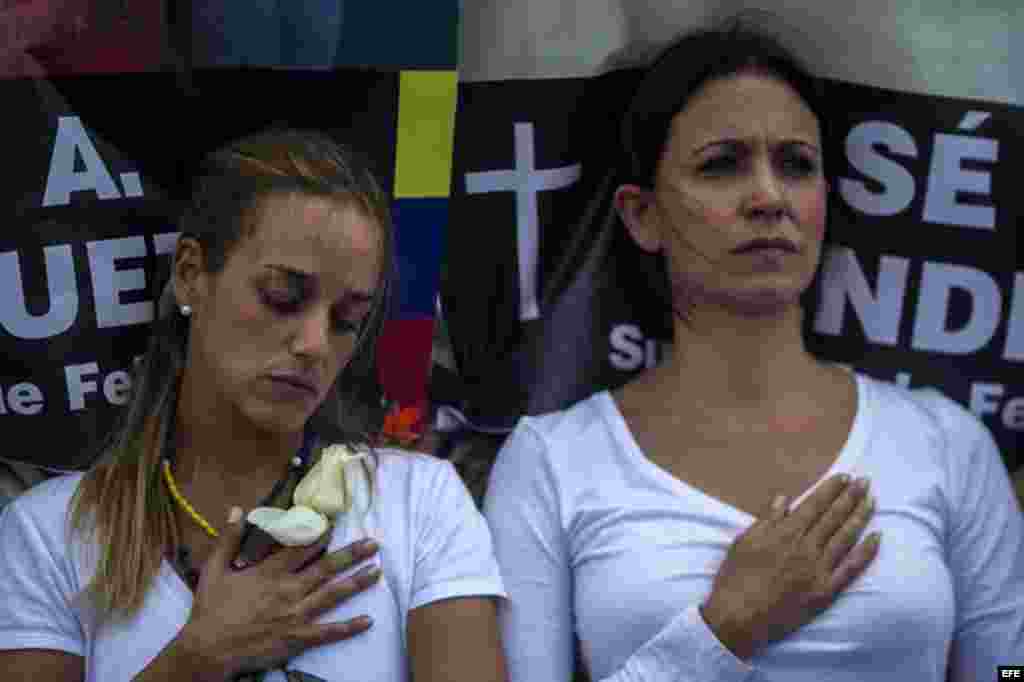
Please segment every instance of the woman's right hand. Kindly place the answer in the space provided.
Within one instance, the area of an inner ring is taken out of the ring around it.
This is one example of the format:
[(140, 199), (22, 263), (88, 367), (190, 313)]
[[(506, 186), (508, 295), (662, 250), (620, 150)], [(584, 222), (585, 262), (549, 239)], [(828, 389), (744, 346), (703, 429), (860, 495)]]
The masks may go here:
[(238, 519), (228, 524), (202, 570), (189, 619), (177, 639), (184, 651), (203, 662), (203, 668), (211, 671), (211, 679), (224, 680), (244, 672), (277, 667), (309, 648), (350, 638), (368, 629), (372, 623), (364, 616), (343, 622), (318, 624), (313, 621), (339, 603), (375, 584), (381, 574), (369, 566), (351, 577), (331, 582), (334, 577), (377, 552), (377, 545), (355, 543), (330, 554), (324, 554), (330, 539), (330, 529), (312, 546), (282, 547), (265, 559), (238, 572), (229, 565), (238, 552), (245, 524)]
[(856, 548), (858, 538), (873, 514), (874, 502), (866, 487), (839, 475), (824, 482), (794, 510), (787, 513), (785, 498), (778, 499), (770, 514), (754, 523), (732, 544), (716, 576), (711, 595), (701, 608), (702, 617), (722, 643), (741, 659), (748, 659), (762, 646), (778, 640), (810, 621), (832, 604), (837, 595), (860, 575), (877, 554), (880, 536), (873, 534)]

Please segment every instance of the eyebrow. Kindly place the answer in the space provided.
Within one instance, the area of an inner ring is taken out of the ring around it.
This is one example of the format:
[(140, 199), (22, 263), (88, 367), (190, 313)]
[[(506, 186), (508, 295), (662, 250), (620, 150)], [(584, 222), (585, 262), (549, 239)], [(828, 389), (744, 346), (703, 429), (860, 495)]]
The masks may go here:
[[(728, 145), (749, 144), (748, 140), (739, 138), (722, 138), (703, 144), (691, 153), (692, 156), (697, 156), (705, 150), (710, 147), (721, 145)], [(775, 145), (797, 145), (805, 147), (814, 151), (820, 154), (820, 148), (813, 144), (804, 140), (793, 138), (789, 138), (778, 141)]]
[[(265, 268), (284, 273), (303, 281), (316, 280), (317, 276), (315, 274), (307, 272), (287, 266), (278, 264), (268, 264)], [(361, 290), (348, 290), (344, 298), (357, 303), (369, 303), (373, 301), (374, 297), (373, 292), (369, 292)]]

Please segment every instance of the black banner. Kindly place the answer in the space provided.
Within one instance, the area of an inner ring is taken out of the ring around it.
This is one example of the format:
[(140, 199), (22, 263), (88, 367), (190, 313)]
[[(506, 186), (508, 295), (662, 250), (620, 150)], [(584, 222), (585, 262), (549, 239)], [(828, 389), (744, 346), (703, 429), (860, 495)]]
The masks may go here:
[[(825, 82), (829, 106), (826, 151), (833, 174), (827, 242), (819, 275), (806, 297), (805, 331), (808, 345), (816, 355), (907, 386), (935, 386), (979, 416), (994, 433), (1010, 469), (1019, 468), (1024, 410), (1024, 274), (1020, 268), (1018, 231), (1024, 206), (1013, 185), (1023, 172), (1024, 110), (1013, 106), (908, 93), (831, 80)], [(616, 174), (618, 122), (638, 73), (624, 70), (586, 78), (489, 81), (462, 84), (456, 130), (452, 221), (444, 299), (458, 366), (471, 388), (464, 410), (478, 424), (509, 428), (519, 415), (563, 408), (599, 389), (619, 385), (656, 362), (669, 333), (663, 304), (649, 285), (657, 261), (634, 246), (611, 207), (611, 195), (622, 180)]]
[(370, 160), (389, 193), (393, 179), (399, 73), (347, 70), (298, 73), (272, 70), (228, 69), (195, 72), (191, 94), (180, 89), (173, 73), (115, 74), (1, 81), (6, 117), (0, 136), (17, 171), (8, 174), (0, 192), (0, 206), (7, 207), (0, 247), (0, 336), (5, 366), (0, 385), (0, 419), (9, 445), (0, 456), (59, 469), (87, 467), (113, 420), (117, 407), (128, 400), (130, 360), (142, 350), (154, 308), (154, 283), (159, 259), (174, 251), (176, 210), (187, 193), (199, 155), (235, 137), (273, 125), (323, 129), (352, 146)]

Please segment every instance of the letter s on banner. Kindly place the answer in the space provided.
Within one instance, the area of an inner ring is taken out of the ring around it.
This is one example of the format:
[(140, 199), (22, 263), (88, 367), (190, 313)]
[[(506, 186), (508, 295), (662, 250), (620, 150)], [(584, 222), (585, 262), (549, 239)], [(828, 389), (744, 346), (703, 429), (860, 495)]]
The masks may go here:
[(639, 369), (644, 365), (645, 357), (645, 340), (642, 330), (634, 324), (621, 324), (614, 327), (611, 332), (610, 339), (612, 350), (609, 356), (609, 361), (616, 369), (624, 371), (634, 371)]
[(870, 121), (859, 124), (850, 130), (845, 143), (845, 149), (848, 160), (854, 168), (883, 185), (882, 193), (870, 192), (864, 182), (848, 178), (839, 178), (839, 192), (849, 205), (863, 213), (875, 216), (892, 216), (908, 208), (912, 202), (915, 194), (915, 181), (910, 172), (904, 167), (878, 153), (875, 146), (882, 146), (892, 153), (916, 158), (918, 152), (913, 138), (905, 129), (890, 123), (879, 121)]

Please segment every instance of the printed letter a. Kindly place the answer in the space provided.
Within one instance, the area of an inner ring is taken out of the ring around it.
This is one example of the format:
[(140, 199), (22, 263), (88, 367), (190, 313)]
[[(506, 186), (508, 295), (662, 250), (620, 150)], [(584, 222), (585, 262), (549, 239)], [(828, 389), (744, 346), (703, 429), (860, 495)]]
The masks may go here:
[[(122, 197), (113, 179), (88, 136), (78, 116), (60, 116), (58, 125), (43, 202), (44, 207), (69, 204), (71, 193), (86, 190), (94, 190), (100, 199), (116, 199)], [(76, 157), (81, 159), (84, 170), (75, 171)]]

